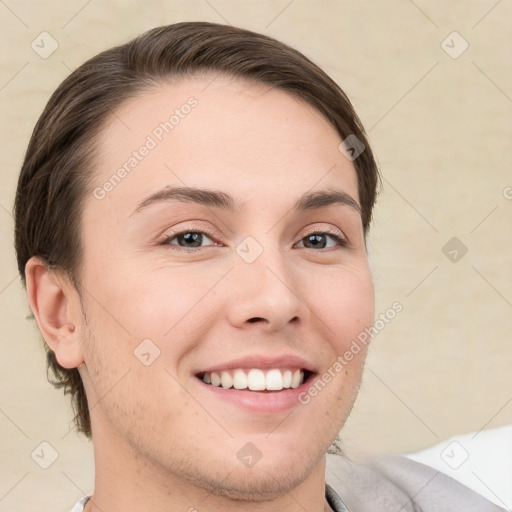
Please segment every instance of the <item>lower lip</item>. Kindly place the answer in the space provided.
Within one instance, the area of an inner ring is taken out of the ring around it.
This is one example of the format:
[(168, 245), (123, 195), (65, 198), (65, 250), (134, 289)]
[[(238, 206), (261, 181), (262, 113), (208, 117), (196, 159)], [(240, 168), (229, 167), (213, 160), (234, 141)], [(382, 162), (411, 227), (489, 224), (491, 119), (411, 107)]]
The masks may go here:
[(272, 414), (283, 412), (301, 404), (298, 397), (310, 387), (313, 375), (310, 375), (310, 377), (298, 387), (269, 392), (244, 390), (239, 390), (232, 388), (227, 389), (222, 387), (204, 383), (201, 379), (195, 377), (201, 387), (214, 396), (224, 401), (242, 408), (253, 413)]

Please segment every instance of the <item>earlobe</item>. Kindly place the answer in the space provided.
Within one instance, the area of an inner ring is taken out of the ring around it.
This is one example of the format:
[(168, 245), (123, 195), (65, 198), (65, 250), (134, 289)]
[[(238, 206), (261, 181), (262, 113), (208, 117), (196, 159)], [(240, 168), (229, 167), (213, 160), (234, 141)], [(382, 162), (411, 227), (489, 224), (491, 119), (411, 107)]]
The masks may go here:
[(75, 368), (84, 362), (77, 326), (80, 319), (74, 317), (79, 308), (73, 306), (73, 301), (78, 300), (72, 292), (73, 288), (62, 276), (58, 276), (54, 271), (50, 270), (40, 258), (32, 257), (27, 263), (25, 269), (27, 294), (29, 303), (43, 338), (54, 353), (58, 363), (64, 368)]

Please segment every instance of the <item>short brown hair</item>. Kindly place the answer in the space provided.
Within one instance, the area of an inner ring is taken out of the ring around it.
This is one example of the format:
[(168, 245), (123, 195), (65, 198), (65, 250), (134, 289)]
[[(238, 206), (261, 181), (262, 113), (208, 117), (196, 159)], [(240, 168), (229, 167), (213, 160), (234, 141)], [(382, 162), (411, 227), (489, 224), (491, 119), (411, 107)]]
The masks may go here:
[[(127, 43), (104, 51), (84, 63), (62, 82), (52, 95), (36, 124), (29, 143), (20, 173), (14, 206), (15, 224), (15, 244), (19, 272), (26, 287), (25, 266), (30, 257), (37, 256), (50, 268), (66, 273), (80, 294), (80, 271), (83, 254), (80, 233), (81, 218), (85, 201), (91, 191), (95, 158), (95, 143), (104, 123), (123, 102), (168, 79), (192, 76), (205, 72), (219, 73), (272, 86), (296, 96), (313, 106), (331, 123), (343, 139), (353, 135), (364, 144), (365, 149), (353, 162), (357, 173), (359, 200), (361, 206), (363, 230), (367, 233), (377, 192), (378, 169), (361, 123), (346, 95), (334, 81), (314, 63), (295, 49), (270, 37), (232, 26), (203, 22), (183, 22), (152, 29)], [(48, 380), (71, 395), (76, 429), (91, 439), (92, 433), (86, 395), (78, 370), (62, 368), (46, 343)], [(50, 380), (49, 369), (53, 372), (55, 380)]]

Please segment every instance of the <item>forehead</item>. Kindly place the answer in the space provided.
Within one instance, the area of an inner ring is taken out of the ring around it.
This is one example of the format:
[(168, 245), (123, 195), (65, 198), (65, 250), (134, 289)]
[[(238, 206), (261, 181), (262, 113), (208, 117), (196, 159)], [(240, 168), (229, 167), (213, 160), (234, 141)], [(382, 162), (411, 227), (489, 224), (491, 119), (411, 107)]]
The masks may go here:
[(357, 180), (354, 165), (337, 150), (341, 139), (334, 127), (312, 106), (286, 92), (270, 86), (224, 77), (216, 79), (212, 76), (183, 79), (175, 83), (161, 83), (122, 104), (104, 125), (97, 143), (98, 155), (94, 186), (101, 188), (105, 196), (98, 208), (112, 208), (109, 214), (126, 216), (142, 197), (165, 186), (190, 186), (220, 189), (239, 197), (254, 198), (260, 195), (268, 201), (285, 199), (288, 193), (296, 196), (315, 186), (342, 188), (357, 200)]

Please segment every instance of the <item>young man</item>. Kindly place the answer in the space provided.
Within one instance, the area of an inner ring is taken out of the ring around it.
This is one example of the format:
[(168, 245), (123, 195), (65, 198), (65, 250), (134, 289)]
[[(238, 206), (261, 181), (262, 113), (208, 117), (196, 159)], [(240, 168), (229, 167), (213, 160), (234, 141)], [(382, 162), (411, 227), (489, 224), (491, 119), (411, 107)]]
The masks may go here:
[[(461, 485), (425, 466), (399, 457), (380, 457), (352, 463), (344, 454), (326, 454), (349, 415), (359, 388), (374, 312), (374, 292), (366, 251), (366, 236), (375, 199), (378, 172), (368, 141), (348, 99), (335, 83), (300, 53), (270, 38), (233, 27), (206, 23), (181, 23), (152, 30), (126, 45), (103, 52), (76, 70), (53, 94), (34, 131), (20, 176), (16, 202), (16, 245), (19, 267), (36, 321), (48, 348), (48, 364), (73, 397), (78, 430), (93, 440), (96, 466), (95, 490), (73, 509), (86, 512), (185, 511), (395, 511), (501, 510)], [(326, 485), (326, 461), (332, 483)]]

